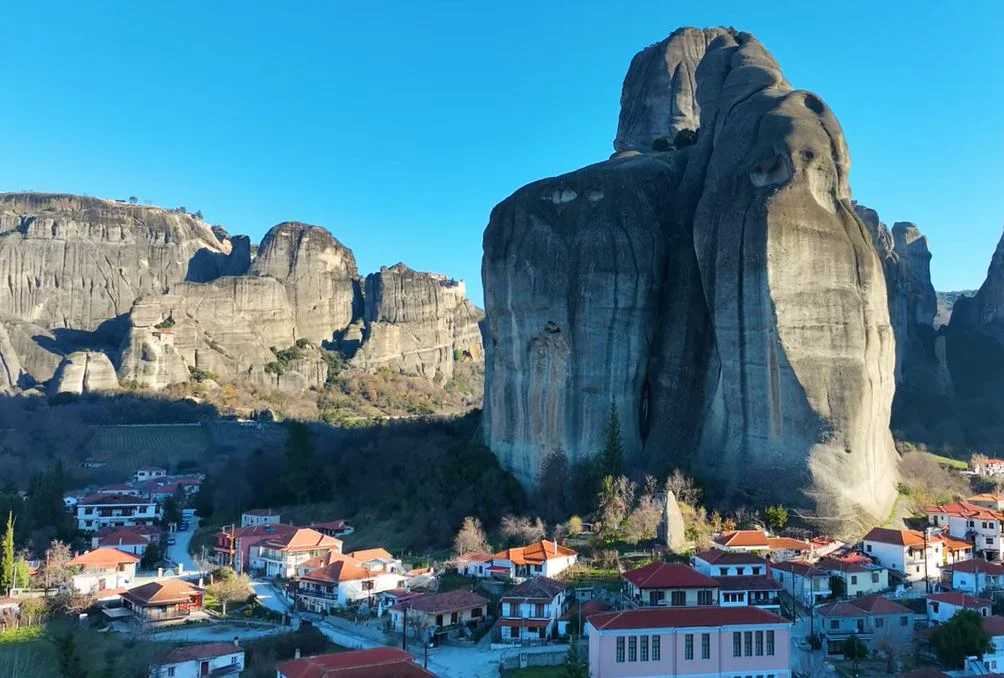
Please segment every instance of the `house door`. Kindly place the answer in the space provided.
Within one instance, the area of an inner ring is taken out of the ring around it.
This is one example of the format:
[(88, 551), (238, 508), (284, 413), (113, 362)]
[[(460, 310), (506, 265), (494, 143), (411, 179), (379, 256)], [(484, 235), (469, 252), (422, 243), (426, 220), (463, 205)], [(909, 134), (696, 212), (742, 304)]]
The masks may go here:
[(210, 671), (210, 665), (209, 661), (203, 661), (200, 663), (199, 676), (208, 676)]
[(649, 591), (649, 599), (650, 597), (649, 603), (651, 606), (655, 606), (659, 604), (659, 598), (658, 594), (661, 592), (653, 591)]

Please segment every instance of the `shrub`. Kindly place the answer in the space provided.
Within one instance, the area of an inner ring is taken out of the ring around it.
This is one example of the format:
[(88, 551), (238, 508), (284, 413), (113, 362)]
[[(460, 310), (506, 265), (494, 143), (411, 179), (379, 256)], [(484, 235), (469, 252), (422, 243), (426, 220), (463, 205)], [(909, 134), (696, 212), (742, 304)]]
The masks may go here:
[(168, 329), (173, 328), (176, 324), (172, 316), (169, 316), (160, 322), (153, 326), (157, 329)]
[(298, 348), (302, 349), (306, 348), (312, 344), (308, 339), (304, 338), (300, 338), (296, 340), (295, 345)]
[(285, 370), (283, 366), (280, 362), (276, 361), (268, 362), (264, 367), (264, 372), (270, 374), (274, 374), (278, 376), (284, 374)]
[(697, 140), (698, 134), (695, 130), (687, 129), (681, 129), (676, 135), (673, 141), (673, 146), (677, 149), (681, 149), (695, 144)]
[(196, 382), (201, 383), (206, 380), (217, 380), (217, 375), (211, 371), (193, 366), (189, 366), (190, 378)]
[(672, 146), (670, 142), (666, 138), (660, 137), (653, 140), (651, 147), (652, 151), (659, 152), (664, 152), (672, 150)]

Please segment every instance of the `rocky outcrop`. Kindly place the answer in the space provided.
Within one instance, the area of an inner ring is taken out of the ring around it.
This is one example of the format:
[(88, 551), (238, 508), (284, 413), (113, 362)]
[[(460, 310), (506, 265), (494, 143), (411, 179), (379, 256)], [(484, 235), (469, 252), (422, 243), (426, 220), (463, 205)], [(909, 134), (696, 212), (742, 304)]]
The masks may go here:
[(956, 330), (964, 330), (978, 333), (992, 338), (1004, 345), (1004, 236), (1002, 236), (992, 257), (985, 280), (978, 291), (971, 297), (962, 297), (956, 300), (953, 308), (949, 327)]
[[(214, 236), (209, 226), (189, 214), (157, 208), (75, 195), (28, 193), (0, 193), (0, 279), (7, 280), (7, 288), (0, 298), (0, 314), (51, 328), (95, 329), (103, 322), (128, 312), (137, 296), (165, 292), (173, 283), (189, 279), (209, 279), (217, 274), (215, 257), (227, 258), (228, 252)], [(194, 256), (203, 251), (208, 256), (193, 262)]]
[(968, 296), (970, 297), (976, 295), (976, 290), (965, 290), (959, 291), (936, 292), (937, 300), (937, 311), (933, 322), (935, 329), (948, 325), (950, 321), (954, 308), (955, 303), (961, 298)]
[(119, 386), (114, 366), (108, 356), (103, 353), (88, 351), (79, 351), (67, 355), (60, 364), (55, 377), (55, 384), (53, 389), (55, 393), (69, 393), (76, 394), (91, 393), (116, 390)]
[(721, 500), (757, 504), (774, 501), (797, 504), (847, 530), (886, 512), (895, 497), (896, 457), (889, 431), (895, 355), (882, 266), (867, 230), (852, 209), (848, 182), (849, 156), (837, 118), (815, 94), (790, 88), (770, 53), (752, 36), (721, 31), (710, 41), (694, 73), (699, 129), (696, 145), (674, 152), (620, 158), (525, 187), (495, 208), (485, 233), (483, 271), (488, 329), (484, 429), (488, 444), (524, 482), (533, 482), (542, 454), (560, 445), (573, 459), (598, 452), (606, 413), (612, 401), (619, 409), (626, 456), (635, 467), (685, 466), (699, 475)]
[(298, 335), (316, 343), (332, 341), (334, 330), (346, 327), (355, 317), (358, 272), (352, 252), (323, 228), (297, 222), (285, 222), (272, 227), (264, 238), (250, 269), (252, 275), (273, 277), (283, 283), (293, 310)]
[(623, 84), (620, 117), (614, 147), (617, 152), (632, 151), (649, 152), (655, 139), (662, 138), (672, 142), (678, 132), (684, 129), (696, 130), (700, 125), (700, 109), (695, 94), (697, 84), (696, 70), (708, 46), (716, 37), (728, 33), (728, 29), (718, 28), (699, 29), (688, 27), (679, 29), (667, 38), (644, 49), (633, 58)]
[(23, 373), (18, 356), (10, 340), (8, 333), (2, 324), (0, 324), (0, 393), (5, 392), (10, 392), (18, 387)]
[[(365, 302), (363, 336), (349, 363), (370, 370), (387, 364), (404, 372), (448, 380), (453, 376), (454, 362), (465, 359), (482, 360), (482, 343), (478, 324), (484, 315), (466, 297), (464, 283), (440, 274), (413, 271), (402, 262), (366, 276), (364, 296)], [(352, 342), (352, 333), (347, 332), (342, 341)]]

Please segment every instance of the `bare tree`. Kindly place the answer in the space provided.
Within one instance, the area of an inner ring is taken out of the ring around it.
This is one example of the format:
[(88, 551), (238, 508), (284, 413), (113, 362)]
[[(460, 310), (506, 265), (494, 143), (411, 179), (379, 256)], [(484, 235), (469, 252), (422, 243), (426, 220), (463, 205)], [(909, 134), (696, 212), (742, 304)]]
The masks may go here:
[(546, 527), (541, 518), (532, 519), (526, 516), (518, 516), (510, 514), (503, 517), (500, 526), (500, 530), (503, 536), (511, 543), (529, 544), (543, 539), (546, 534)]
[(456, 556), (460, 556), (466, 553), (473, 552), (488, 552), (491, 550), (480, 520), (477, 517), (469, 516), (464, 518), (462, 525), (454, 539), (454, 552)]
[(605, 538), (611, 538), (620, 534), (623, 525), (634, 503), (634, 499), (637, 489), (636, 484), (623, 475), (615, 478), (608, 476), (604, 478), (599, 497), (599, 505), (597, 513), (600, 524), (600, 534)]
[(637, 504), (628, 516), (624, 523), (623, 534), (625, 541), (631, 544), (636, 544), (640, 541), (656, 538), (659, 524), (662, 520), (664, 511), (657, 497), (657, 480), (651, 476), (646, 476), (645, 485)]
[(72, 555), (68, 546), (57, 539), (51, 541), (45, 552), (45, 556), (34, 578), (36, 586), (44, 588), (47, 592), (52, 588), (60, 589), (69, 586), (73, 575), (73, 569), (69, 564)]
[(665, 491), (673, 493), (678, 502), (685, 503), (692, 506), (696, 506), (700, 503), (701, 493), (694, 483), (693, 479), (684, 475), (681, 471), (677, 470), (666, 480)]
[(804, 678), (826, 678), (830, 675), (828, 667), (823, 658), (820, 654), (811, 654), (807, 653), (802, 655), (799, 661), (796, 673)]

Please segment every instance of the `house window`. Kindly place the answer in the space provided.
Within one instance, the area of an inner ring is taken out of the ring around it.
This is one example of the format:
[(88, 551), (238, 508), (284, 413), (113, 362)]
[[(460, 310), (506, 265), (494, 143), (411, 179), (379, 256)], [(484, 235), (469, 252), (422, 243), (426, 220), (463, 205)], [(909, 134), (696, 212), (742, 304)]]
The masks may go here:
[(857, 618), (856, 623), (857, 632), (860, 633), (864, 632), (864, 620), (862, 619), (858, 619)]
[(773, 630), (767, 630), (766, 633), (766, 656), (773, 656), (775, 652), (775, 636)]
[(647, 662), (649, 658), (649, 638), (646, 634), (640, 637), (640, 661)]
[(877, 617), (874, 622), (876, 628), (883, 628), (885, 620), (881, 617)]
[(176, 675), (175, 674), (175, 667), (172, 666), (167, 668), (167, 677), (171, 678)]
[(618, 636), (616, 640), (616, 663), (623, 663), (625, 660), (625, 638), (622, 636)]
[(742, 636), (741, 632), (733, 632), (733, 657), (741, 657), (741, 650)]
[(759, 566), (753, 566), (751, 569), (753, 575), (757, 575), (761, 574), (761, 567)]
[(702, 649), (701, 653), (702, 659), (710, 659), (710, 633), (702, 633)]
[(993, 543), (993, 538), (991, 537), (986, 537), (986, 544), (988, 545), (992, 545)]
[(683, 591), (671, 591), (671, 606), (686, 606), (686, 593)]
[(906, 616), (901, 616), (900, 619), (900, 626), (904, 627), (908, 625), (908, 617)]
[(457, 612), (452, 612), (451, 615), (451, 624), (455, 624), (458, 622), (459, 618), (459, 613)]
[(632, 636), (628, 638), (628, 662), (637, 662), (637, 636)]
[(709, 606), (713, 604), (712, 597), (712, 590), (699, 590), (697, 595), (698, 605), (705, 606)]
[(544, 611), (544, 605), (539, 603), (534, 605), (534, 617), (540, 618), (545, 616)]
[(755, 652), (756, 656), (764, 656), (764, 644), (763, 631), (755, 631)]
[(745, 631), (744, 634), (744, 656), (752, 656), (753, 652), (753, 635), (752, 631)]
[(661, 637), (657, 635), (653, 635), (651, 638), (651, 655), (652, 661), (660, 661), (661, 657)]
[(866, 551), (870, 553), (871, 551), (872, 553), (872, 546), (871, 544), (867, 544), (866, 547)]
[(879, 583), (880, 578), (878, 572), (873, 572), (871, 575), (872, 579), (872, 583)]
[(857, 577), (856, 575), (852, 575), (851, 578), (851, 583), (852, 585), (856, 585), (857, 583)]
[(693, 660), (694, 656), (694, 638), (693, 634), (686, 634), (685, 637), (684, 660)]
[[(510, 628), (510, 637), (513, 638), (518, 638), (519, 636), (519, 628), (515, 626), (511, 627)], [(624, 639), (618, 639), (621, 641)], [(621, 649), (621, 655), (622, 653), (622, 647)]]
[(471, 618), (474, 619), (481, 618), (482, 616), (482, 610), (479, 606), (478, 608), (473, 608), (471, 611)]
[(728, 574), (728, 568), (719, 568), (719, 574), (722, 576), (724, 576)]

